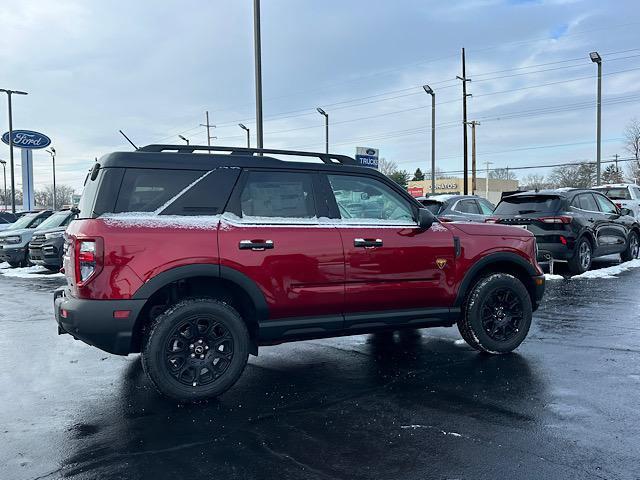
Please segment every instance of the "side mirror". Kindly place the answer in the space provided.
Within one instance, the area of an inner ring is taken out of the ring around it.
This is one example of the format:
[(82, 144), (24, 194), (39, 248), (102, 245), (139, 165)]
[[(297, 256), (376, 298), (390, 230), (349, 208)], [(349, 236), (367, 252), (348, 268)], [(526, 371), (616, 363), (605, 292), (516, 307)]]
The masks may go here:
[(430, 228), (434, 222), (435, 218), (433, 214), (426, 208), (420, 208), (418, 211), (418, 227), (421, 229), (426, 230)]
[(633, 216), (633, 213), (630, 209), (622, 207), (621, 209), (620, 207), (620, 215), (625, 216)]

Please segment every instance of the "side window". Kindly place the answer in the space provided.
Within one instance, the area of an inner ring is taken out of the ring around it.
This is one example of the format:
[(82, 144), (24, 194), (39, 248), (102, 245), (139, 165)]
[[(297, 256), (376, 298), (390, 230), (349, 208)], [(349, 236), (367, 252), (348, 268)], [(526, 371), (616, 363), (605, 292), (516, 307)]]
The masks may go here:
[(182, 215), (186, 216), (209, 215), (214, 215), (222, 212), (240, 173), (240, 169), (219, 168), (210, 172), (160, 213), (162, 215)]
[(312, 175), (308, 173), (286, 172), (275, 171), (271, 172), (259, 171), (250, 171), (240, 196), (241, 217), (300, 218), (310, 219), (316, 217)]
[(202, 171), (186, 170), (151, 169), (128, 168), (125, 173), (116, 204), (115, 213), (126, 212), (153, 212), (169, 201), (190, 184), (207, 172)]
[(598, 206), (592, 194), (588, 193), (578, 195), (574, 201), (575, 203), (577, 200), (577, 207), (583, 210), (594, 212), (598, 212), (599, 210)]
[(609, 200), (605, 197), (597, 193), (595, 196), (602, 212), (608, 214), (617, 214), (618, 212), (616, 206)]
[(477, 200), (481, 210), (482, 214), (486, 215), (490, 215), (494, 212), (495, 206), (488, 201), (484, 199), (481, 198)]
[(47, 217), (41, 216), (37, 218), (33, 221), (33, 223), (28, 227), (31, 228), (35, 228), (39, 226)]
[(480, 214), (480, 211), (475, 201), (476, 200), (460, 200), (455, 207), (454, 210), (461, 213), (476, 214)]
[(415, 224), (412, 208), (402, 197), (382, 182), (374, 178), (352, 175), (327, 175), (329, 182), (337, 203), (341, 219), (363, 219), (393, 221), (403, 224)]

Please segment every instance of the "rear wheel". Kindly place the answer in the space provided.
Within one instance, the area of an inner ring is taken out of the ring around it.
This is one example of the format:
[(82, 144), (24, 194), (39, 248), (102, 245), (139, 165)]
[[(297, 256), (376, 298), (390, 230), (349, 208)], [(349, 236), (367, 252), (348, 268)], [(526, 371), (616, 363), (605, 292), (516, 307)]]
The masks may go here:
[(526, 337), (530, 327), (532, 315), (532, 308), (531, 299), (528, 292), (522, 283), (512, 275), (501, 273), (496, 273), (480, 279), (473, 288), (467, 298), (463, 314), (458, 323), (458, 328), (464, 340), (472, 347), (480, 351), (497, 354), (509, 353), (519, 346)]
[(578, 241), (573, 257), (568, 260), (568, 265), (570, 273), (574, 275), (581, 274), (589, 270), (591, 266), (593, 253), (590, 241), (587, 238), (583, 237)]
[(637, 258), (640, 254), (640, 237), (637, 232), (633, 231), (629, 233), (627, 248), (621, 255), (622, 262), (626, 262)]
[(183, 300), (168, 309), (156, 319), (146, 335), (142, 355), (143, 368), (160, 393), (179, 401), (193, 402), (218, 396), (230, 388), (239, 378), (247, 363), (250, 339), (246, 326), (237, 311), (225, 303), (212, 299), (199, 298)]

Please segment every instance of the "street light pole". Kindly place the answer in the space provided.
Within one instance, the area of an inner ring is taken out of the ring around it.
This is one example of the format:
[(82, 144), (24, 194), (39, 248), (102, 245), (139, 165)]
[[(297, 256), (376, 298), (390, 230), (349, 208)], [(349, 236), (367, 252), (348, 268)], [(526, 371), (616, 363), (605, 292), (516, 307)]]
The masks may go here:
[(3, 196), (4, 202), (3, 200), (4, 207), (4, 211), (8, 210), (7, 209), (7, 194), (6, 173), (6, 163), (8, 163), (4, 160), (0, 159), (0, 164), (2, 164), (3, 168), (4, 189), (4, 198)]
[(56, 187), (56, 175), (55, 162), (56, 152), (55, 148), (51, 147), (51, 148), (46, 150), (47, 152), (51, 154), (52, 158), (53, 168), (53, 209), (55, 212), (57, 204)]
[(188, 139), (182, 135), (178, 135), (179, 138), (186, 142), (187, 145), (190, 145), (190, 143), (189, 139)]
[(471, 127), (472, 133), (472, 194), (475, 195), (476, 193), (477, 184), (476, 163), (476, 126), (480, 126), (480, 122), (476, 121), (472, 121), (467, 123)]
[(597, 84), (597, 158), (596, 181), (596, 185), (601, 185), (601, 104), (602, 82), (602, 58), (598, 52), (591, 52), (589, 55), (592, 62), (597, 64), (598, 77)]
[(329, 116), (322, 108), (318, 107), (317, 109), (318, 113), (319, 113), (325, 117), (325, 151), (328, 155), (329, 151)]
[(27, 92), (12, 90), (4, 89), (0, 89), (0, 92), (4, 92), (7, 93), (8, 99), (9, 132), (10, 161), (11, 187), (12, 193), (11, 197), (12, 213), (15, 213), (16, 210), (15, 205), (15, 182), (14, 163), (13, 140), (12, 108), (12, 94), (23, 95), (27, 95)]
[(435, 194), (436, 177), (435, 164), (435, 123), (436, 119), (435, 100), (435, 93), (432, 88), (428, 85), (424, 85), (423, 88), (427, 94), (431, 95), (431, 101), (432, 105), (431, 114), (431, 193)]
[(262, 99), (261, 49), (260, 16), (260, 0), (254, 0), (254, 44), (255, 66), (255, 78), (256, 100), (256, 125), (257, 147), (262, 150), (263, 147), (263, 122)]
[(239, 124), (238, 124), (240, 128), (246, 131), (247, 135), (247, 148), (250, 148), (250, 129), (243, 124), (241, 123)]

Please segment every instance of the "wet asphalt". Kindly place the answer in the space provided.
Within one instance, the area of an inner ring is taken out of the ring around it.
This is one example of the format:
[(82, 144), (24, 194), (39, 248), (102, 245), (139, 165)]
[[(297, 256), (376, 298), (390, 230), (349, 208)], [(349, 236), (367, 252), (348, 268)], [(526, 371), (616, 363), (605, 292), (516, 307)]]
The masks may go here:
[(497, 357), (479, 354), (460, 342), (457, 328), (440, 328), (393, 335), (371, 335), (295, 343), (261, 349), (259, 357), (251, 357), (245, 373), (233, 389), (219, 399), (205, 404), (184, 406), (160, 397), (145, 378), (138, 356), (120, 357), (107, 354), (64, 335), (58, 337), (52, 316), (51, 291), (63, 281), (58, 278), (19, 279), (0, 276), (0, 474), (1, 480), (66, 478), (73, 479), (464, 479), (640, 479), (640, 268), (606, 279), (549, 281), (543, 306), (535, 315), (530, 336), (515, 354)]

